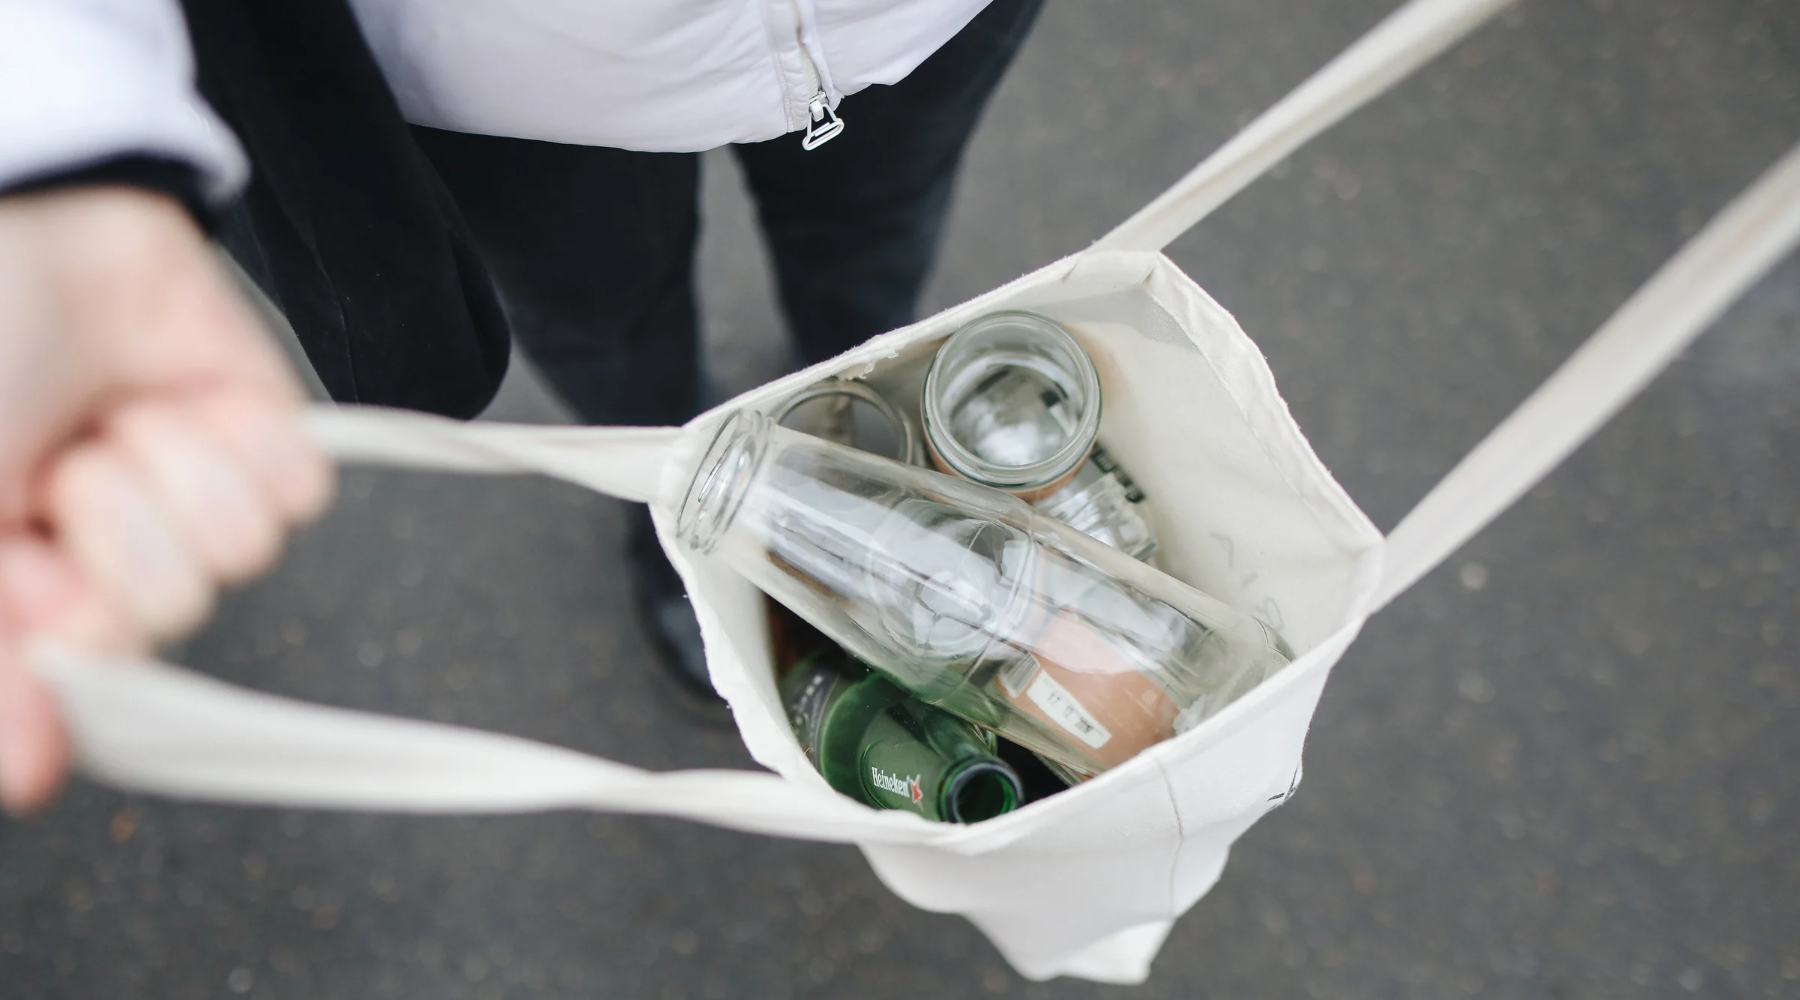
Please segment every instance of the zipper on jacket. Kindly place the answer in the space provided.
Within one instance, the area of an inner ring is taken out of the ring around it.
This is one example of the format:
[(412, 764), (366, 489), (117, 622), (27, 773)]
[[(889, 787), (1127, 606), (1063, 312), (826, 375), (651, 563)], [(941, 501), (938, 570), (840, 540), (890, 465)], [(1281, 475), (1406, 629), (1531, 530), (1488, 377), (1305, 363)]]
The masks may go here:
[(844, 130), (845, 124), (828, 105), (826, 93), (822, 89), (815, 92), (808, 105), (809, 124), (801, 143), (803, 150), (813, 150), (838, 135)]
[(807, 128), (801, 142), (803, 150), (809, 151), (817, 148), (842, 132), (846, 125), (830, 106), (828, 94), (823, 86), (821, 75), (809, 52), (805, 41), (801, 7), (798, 0), (791, 0), (795, 21), (795, 32), (802, 70), (805, 74), (807, 86), (812, 93), (807, 105), (808, 117)]

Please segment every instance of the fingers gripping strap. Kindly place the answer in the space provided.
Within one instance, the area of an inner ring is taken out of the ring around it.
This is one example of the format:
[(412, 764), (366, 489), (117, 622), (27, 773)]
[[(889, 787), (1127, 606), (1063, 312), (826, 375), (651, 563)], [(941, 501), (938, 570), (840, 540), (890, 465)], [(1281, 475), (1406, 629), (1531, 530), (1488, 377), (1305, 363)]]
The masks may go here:
[(1383, 579), (1371, 611), (1386, 605), (1490, 522), (1590, 436), (1800, 240), (1800, 149), (1798, 145), (1699, 233), (1414, 508), (1388, 538)]
[(1508, 5), (1512, 0), (1411, 0), (1228, 141), (1181, 180), (1096, 243), (1093, 249), (1160, 250), (1269, 170), (1283, 158), (1435, 57)]
[(457, 421), (413, 412), (372, 407), (316, 405), (308, 409), (307, 421), (312, 434), (325, 450), (340, 461), (381, 463), (414, 469), (499, 474), (534, 472), (558, 478), (626, 500), (647, 502), (654, 498), (666, 457), (682, 432), (677, 428), (539, 426)]
[(83, 771), (114, 786), (143, 792), (219, 802), (425, 813), (500, 813), (577, 808), (683, 817), (741, 830), (823, 841), (925, 841), (940, 831), (920, 818), (870, 810), (826, 790), (754, 771), (697, 771), (654, 773), (528, 740), (457, 727), (308, 704), (241, 689), (168, 665), (137, 661), (111, 661), (40, 647), (32, 650), (32, 667), (54, 687)]
[[(655, 773), (524, 739), (451, 726), (315, 705), (242, 689), (164, 663), (106, 659), (40, 645), (29, 652), (32, 668), (53, 686), (82, 771), (115, 787), (205, 801), (426, 813), (499, 813), (574, 808), (674, 816), (747, 831), (824, 841), (922, 843), (944, 836), (944, 830), (917, 817), (868, 809), (822, 787), (755, 771), (695, 771)], [(649, 500), (659, 482), (665, 457), (681, 433), (677, 428), (576, 428), (464, 423), (407, 412), (358, 407), (316, 407), (307, 414), (312, 434), (335, 458), (434, 470), (493, 473), (539, 472), (631, 500)]]

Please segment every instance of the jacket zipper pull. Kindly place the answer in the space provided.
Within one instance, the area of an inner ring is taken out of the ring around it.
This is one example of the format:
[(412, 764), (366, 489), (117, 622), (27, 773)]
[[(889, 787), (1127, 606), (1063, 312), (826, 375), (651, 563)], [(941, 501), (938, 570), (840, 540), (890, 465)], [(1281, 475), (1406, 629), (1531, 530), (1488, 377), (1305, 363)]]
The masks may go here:
[(817, 148), (844, 131), (845, 124), (828, 104), (826, 92), (822, 88), (811, 98), (808, 106), (810, 120), (809, 125), (801, 143), (803, 150), (809, 151)]

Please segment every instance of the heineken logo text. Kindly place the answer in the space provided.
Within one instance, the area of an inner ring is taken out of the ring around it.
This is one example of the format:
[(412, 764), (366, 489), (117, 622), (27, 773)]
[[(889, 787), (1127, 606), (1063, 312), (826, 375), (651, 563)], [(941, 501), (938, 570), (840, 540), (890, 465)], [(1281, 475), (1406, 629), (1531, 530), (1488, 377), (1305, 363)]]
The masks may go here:
[(909, 798), (916, 805), (922, 801), (921, 775), (907, 777), (888, 773), (875, 766), (871, 766), (871, 782), (878, 789)]

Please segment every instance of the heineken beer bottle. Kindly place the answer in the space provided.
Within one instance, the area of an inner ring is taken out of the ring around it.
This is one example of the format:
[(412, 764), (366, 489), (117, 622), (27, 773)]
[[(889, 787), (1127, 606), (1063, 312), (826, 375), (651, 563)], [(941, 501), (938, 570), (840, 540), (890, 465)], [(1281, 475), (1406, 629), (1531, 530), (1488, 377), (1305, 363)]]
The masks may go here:
[(930, 819), (964, 823), (977, 822), (1013, 810), (1021, 800), (1019, 778), (1012, 768), (995, 755), (992, 736), (943, 710), (923, 703), (836, 648), (818, 650), (796, 664), (781, 682), (781, 695), (792, 725), (808, 757), (835, 790), (878, 808), (906, 809)]

